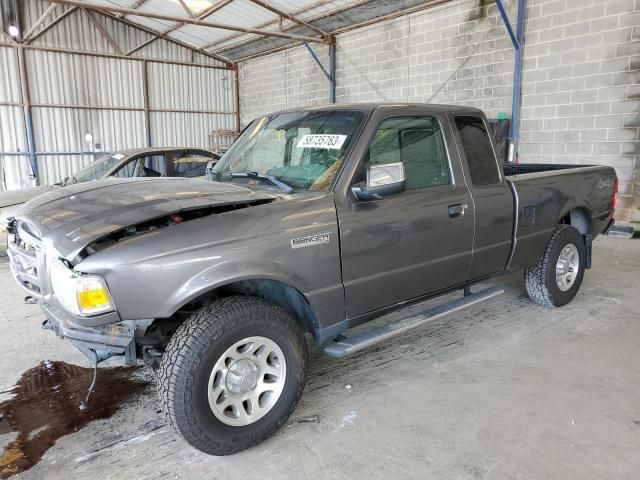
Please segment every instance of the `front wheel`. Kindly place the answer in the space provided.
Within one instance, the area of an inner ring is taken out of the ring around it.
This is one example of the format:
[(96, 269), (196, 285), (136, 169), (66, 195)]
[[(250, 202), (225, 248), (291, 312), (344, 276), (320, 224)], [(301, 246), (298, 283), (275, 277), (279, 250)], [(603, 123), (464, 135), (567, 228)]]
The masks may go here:
[(304, 386), (307, 354), (303, 335), (296, 321), (284, 309), (254, 297), (236, 296), (216, 301), (193, 314), (176, 332), (170, 341), (161, 361), (158, 381), (161, 404), (175, 430), (190, 444), (199, 450), (212, 455), (228, 455), (244, 450), (266, 439), (285, 423), (300, 398)]
[(526, 289), (531, 300), (541, 305), (558, 307), (569, 303), (576, 295), (582, 283), (586, 262), (586, 250), (584, 238), (576, 228), (566, 225), (559, 225), (549, 242), (542, 258), (534, 265), (525, 269), (524, 273)]

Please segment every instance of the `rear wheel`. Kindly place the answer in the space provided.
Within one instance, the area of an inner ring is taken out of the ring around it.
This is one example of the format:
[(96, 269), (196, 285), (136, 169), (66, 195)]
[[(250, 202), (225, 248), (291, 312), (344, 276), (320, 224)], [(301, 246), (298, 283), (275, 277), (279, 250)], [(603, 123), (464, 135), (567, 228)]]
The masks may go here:
[(576, 295), (582, 283), (586, 262), (586, 249), (583, 237), (578, 230), (571, 226), (562, 225), (557, 228), (549, 242), (542, 258), (534, 265), (525, 269), (524, 273), (526, 289), (531, 300), (541, 305), (558, 307), (569, 303)]
[(163, 408), (175, 430), (191, 445), (207, 454), (224, 455), (238, 452), (257, 444), (271, 435), (286, 421), (298, 402), (304, 386), (306, 366), (306, 343), (297, 323), (284, 309), (254, 297), (236, 296), (219, 300), (195, 313), (175, 332), (163, 356), (159, 372), (159, 393)]

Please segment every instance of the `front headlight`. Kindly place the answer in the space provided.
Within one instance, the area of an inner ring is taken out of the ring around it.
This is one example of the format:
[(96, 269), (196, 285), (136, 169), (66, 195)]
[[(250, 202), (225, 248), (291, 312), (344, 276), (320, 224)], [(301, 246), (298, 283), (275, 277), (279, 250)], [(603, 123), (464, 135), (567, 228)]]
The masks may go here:
[(50, 275), (52, 288), (56, 297), (65, 309), (74, 314), (84, 316), (105, 313), (115, 310), (114, 306), (104, 279), (98, 275), (92, 274), (80, 274), (70, 269), (59, 260), (51, 264)]

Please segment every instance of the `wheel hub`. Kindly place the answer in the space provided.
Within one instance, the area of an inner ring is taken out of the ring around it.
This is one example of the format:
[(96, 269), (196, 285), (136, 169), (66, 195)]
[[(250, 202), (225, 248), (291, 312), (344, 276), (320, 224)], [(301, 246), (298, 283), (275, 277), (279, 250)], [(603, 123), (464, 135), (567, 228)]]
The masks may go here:
[(245, 426), (253, 423), (266, 415), (275, 405), (282, 393), (286, 379), (286, 360), (283, 352), (277, 343), (267, 337), (253, 336), (242, 339), (230, 346), (217, 360), (210, 374), (207, 393), (210, 408), (215, 417), (227, 425), (236, 426)]
[(558, 288), (562, 291), (568, 291), (573, 285), (577, 277), (579, 270), (579, 261), (580, 261), (578, 249), (573, 243), (568, 243), (561, 251), (556, 264), (556, 281)]
[(240, 359), (232, 364), (227, 373), (226, 378), (226, 385), (228, 390), (233, 393), (245, 393), (252, 389), (257, 385), (258, 377), (258, 367), (254, 362), (248, 359)]

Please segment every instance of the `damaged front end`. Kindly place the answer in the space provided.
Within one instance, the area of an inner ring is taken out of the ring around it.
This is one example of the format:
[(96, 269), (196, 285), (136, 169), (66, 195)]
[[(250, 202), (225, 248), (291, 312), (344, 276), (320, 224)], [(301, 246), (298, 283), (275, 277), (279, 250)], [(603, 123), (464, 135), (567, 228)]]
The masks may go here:
[[(70, 298), (64, 299), (65, 295), (58, 286), (57, 294), (50, 277), (61, 281), (82, 278), (82, 275), (72, 269), (69, 264), (60, 260), (51, 250), (47, 251), (42, 241), (28, 225), (11, 218), (8, 225), (9, 239), (7, 252), (10, 259), (10, 267), (13, 275), (17, 282), (28, 294), (25, 298), (26, 303), (39, 303), (46, 318), (42, 327), (52, 330), (58, 336), (69, 340), (93, 362), (99, 362), (116, 355), (124, 357), (125, 363), (131, 365), (136, 363), (136, 336), (142, 336), (153, 320), (122, 321), (113, 305), (99, 310), (100, 292), (96, 289), (85, 288), (72, 293), (82, 299), (74, 309)], [(82, 316), (82, 312), (89, 312), (88, 316)]]
[(153, 320), (120, 321), (116, 323), (110, 323), (92, 326), (84, 326), (74, 322), (66, 312), (52, 303), (41, 302), (41, 307), (46, 316), (46, 320), (42, 324), (43, 328), (52, 330), (59, 338), (69, 340), (92, 361), (101, 362), (113, 356), (122, 356), (126, 365), (136, 365), (136, 334), (141, 337)]
[(27, 293), (26, 302), (40, 304), (46, 319), (42, 326), (55, 332), (60, 337), (68, 339), (95, 363), (114, 356), (124, 357), (125, 364), (134, 364), (139, 357), (152, 366), (157, 364), (167, 333), (158, 334), (158, 324), (164, 318), (149, 308), (131, 314), (127, 297), (137, 286), (128, 284), (128, 279), (83, 268), (83, 262), (113, 247), (115, 251), (126, 242), (138, 242), (143, 235), (157, 239), (161, 230), (182, 229), (181, 224), (191, 224), (206, 217), (230, 213), (275, 202), (283, 197), (264, 191), (254, 191), (237, 185), (182, 179), (114, 179), (75, 185), (39, 196), (24, 205), (17, 218), (10, 221), (7, 253), (14, 279)]

